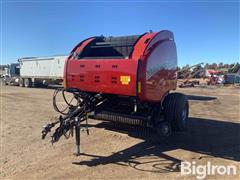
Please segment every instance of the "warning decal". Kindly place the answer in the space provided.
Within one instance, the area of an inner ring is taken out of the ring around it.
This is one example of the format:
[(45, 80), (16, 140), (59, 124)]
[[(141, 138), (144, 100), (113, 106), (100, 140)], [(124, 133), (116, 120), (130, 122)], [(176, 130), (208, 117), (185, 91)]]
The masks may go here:
[(120, 80), (123, 85), (129, 85), (130, 81), (131, 81), (131, 77), (129, 76), (120, 76)]

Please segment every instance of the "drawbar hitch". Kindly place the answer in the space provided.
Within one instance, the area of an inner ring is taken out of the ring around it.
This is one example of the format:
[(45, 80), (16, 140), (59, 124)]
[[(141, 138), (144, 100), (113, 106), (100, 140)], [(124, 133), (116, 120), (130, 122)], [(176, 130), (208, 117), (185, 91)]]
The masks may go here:
[[(51, 130), (55, 125), (59, 124), (59, 125), (55, 130), (51, 137), (52, 138), (51, 140), (52, 144), (58, 141), (63, 135), (68, 139), (71, 134), (73, 137), (73, 130), (75, 130), (76, 148), (75, 156), (76, 155), (80, 155), (80, 132), (81, 128), (83, 128), (85, 128), (88, 135), (89, 135), (88, 124), (88, 114), (89, 114), (97, 109), (97, 107), (101, 105), (102, 103), (106, 101), (106, 99), (100, 94), (95, 94), (91, 95), (74, 88), (67, 89), (59, 88), (61, 89), (56, 89), (53, 96), (53, 103), (54, 109), (58, 112), (62, 114), (63, 115), (60, 115), (57, 121), (47, 124), (43, 126), (42, 135), (42, 139), (45, 139), (46, 136)], [(68, 107), (61, 111), (60, 111), (56, 103), (56, 97), (59, 92), (61, 92), (64, 100)], [(73, 94), (73, 98), (69, 103), (65, 95), (65, 92), (71, 93)], [(73, 99), (76, 99), (77, 103), (76, 105), (72, 105), (71, 103)], [(85, 126), (81, 127), (81, 125), (85, 120)], [(69, 132), (69, 135), (66, 134)]]

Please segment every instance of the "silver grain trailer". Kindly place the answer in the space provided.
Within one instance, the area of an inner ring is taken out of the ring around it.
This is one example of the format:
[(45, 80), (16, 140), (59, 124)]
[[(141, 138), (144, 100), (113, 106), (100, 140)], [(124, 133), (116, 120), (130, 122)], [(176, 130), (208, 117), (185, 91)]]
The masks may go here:
[(23, 87), (42, 86), (46, 86), (50, 84), (58, 84), (62, 83), (63, 79), (64, 66), (65, 60), (68, 56), (53, 56), (51, 57), (38, 57), (21, 58), (18, 60), (20, 65), (20, 75), (19, 86)]

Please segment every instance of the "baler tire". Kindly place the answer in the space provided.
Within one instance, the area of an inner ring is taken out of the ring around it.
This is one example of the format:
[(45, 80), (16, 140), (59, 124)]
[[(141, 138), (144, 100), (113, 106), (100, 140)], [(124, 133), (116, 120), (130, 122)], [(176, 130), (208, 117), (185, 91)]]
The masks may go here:
[(30, 78), (28, 78), (24, 80), (24, 84), (26, 88), (28, 88), (32, 87), (32, 82)]
[(182, 131), (186, 129), (188, 122), (189, 106), (187, 97), (183, 94), (179, 93), (170, 93), (172, 94), (168, 94), (164, 100), (163, 105), (165, 119), (170, 122), (173, 131)]
[(22, 87), (24, 87), (24, 79), (22, 78), (20, 78), (19, 82), (19, 86)]

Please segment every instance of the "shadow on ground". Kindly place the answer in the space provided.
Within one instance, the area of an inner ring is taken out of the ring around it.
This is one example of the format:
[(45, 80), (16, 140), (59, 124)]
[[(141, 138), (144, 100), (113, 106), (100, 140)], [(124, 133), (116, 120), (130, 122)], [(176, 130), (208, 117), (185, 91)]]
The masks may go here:
[(125, 166), (129, 166), (142, 171), (156, 172), (160, 173), (175, 172), (180, 170), (179, 166), (181, 162), (181, 157), (173, 157), (166, 154), (167, 151), (182, 149), (193, 152), (200, 153), (206, 155), (198, 157), (198, 159), (209, 157), (213, 156), (236, 161), (240, 161), (240, 124), (236, 123), (219, 121), (218, 120), (195, 118), (189, 118), (189, 128), (186, 132), (176, 133), (172, 136), (166, 139), (159, 138), (156, 134), (149, 131), (150, 130), (134, 129), (137, 127), (117, 126), (112, 123), (104, 122), (95, 126), (98, 128), (104, 128), (108, 130), (117, 131), (128, 134), (130, 136), (142, 139), (144, 141), (128, 148), (115, 153), (109, 156), (101, 156), (86, 154), (81, 154), (84, 156), (89, 156), (93, 158), (88, 161), (73, 162), (73, 164), (81, 165), (94, 166), (110, 164), (116, 164)]
[(209, 101), (217, 99), (217, 97), (209, 96), (203, 96), (191, 95), (187, 95), (187, 96), (189, 100), (204, 101)]

